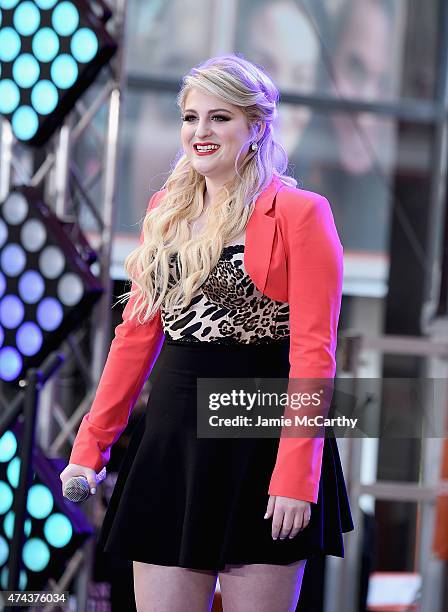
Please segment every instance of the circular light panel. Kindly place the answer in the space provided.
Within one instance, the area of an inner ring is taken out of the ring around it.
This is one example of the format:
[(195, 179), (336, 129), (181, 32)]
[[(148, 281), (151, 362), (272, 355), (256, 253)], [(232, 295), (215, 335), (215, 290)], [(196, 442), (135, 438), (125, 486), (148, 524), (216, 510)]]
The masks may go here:
[(19, 375), (22, 369), (23, 363), (19, 352), (13, 347), (8, 347), (0, 348), (0, 380), (9, 381), (15, 380)]
[(8, 196), (3, 205), (3, 215), (6, 221), (11, 225), (17, 225), (23, 223), (24, 219), (27, 217), (29, 209), (28, 203), (25, 197), (20, 192), (13, 192)]
[(17, 109), (12, 117), (11, 123), (12, 123), (13, 130), (18, 139), (26, 141), (31, 139), (37, 132), (39, 124), (36, 112), (29, 106), (22, 106)]
[(24, 315), (24, 307), (22, 301), (15, 295), (6, 295), (0, 302), (0, 321), (2, 325), (8, 329), (14, 329), (22, 322)]
[(76, 275), (72, 273), (65, 273), (58, 282), (57, 294), (61, 303), (67, 306), (73, 306), (79, 303), (83, 296), (84, 290), (81, 279)]
[(29, 570), (36, 572), (41, 572), (46, 568), (50, 560), (50, 551), (48, 545), (42, 540), (38, 538), (31, 538), (25, 542), (23, 549), (23, 556), (22, 556), (24, 564)]
[(16, 437), (12, 431), (8, 430), (0, 438), (0, 462), (5, 463), (9, 462), (14, 456), (17, 450), (17, 441)]
[(37, 303), (43, 296), (45, 289), (45, 283), (41, 275), (37, 272), (33, 270), (27, 270), (19, 279), (18, 287), (20, 296), (25, 303), (32, 304)]
[(12, 243), (6, 245), (3, 249), (0, 256), (0, 265), (3, 271), (7, 276), (14, 277), (20, 275), (26, 264), (26, 256), (22, 247), (16, 244)]
[(55, 279), (61, 275), (65, 267), (65, 257), (59, 247), (49, 246), (44, 248), (39, 258), (39, 268), (43, 276), (49, 279)]
[(32, 49), (35, 56), (38, 60), (44, 63), (52, 61), (56, 56), (58, 54), (60, 45), (59, 38), (53, 29), (46, 27), (41, 29), (34, 35), (32, 43)]
[(47, 238), (47, 231), (43, 223), (37, 219), (29, 219), (24, 224), (21, 230), (20, 236), (22, 244), (27, 251), (35, 252), (41, 249), (45, 243)]

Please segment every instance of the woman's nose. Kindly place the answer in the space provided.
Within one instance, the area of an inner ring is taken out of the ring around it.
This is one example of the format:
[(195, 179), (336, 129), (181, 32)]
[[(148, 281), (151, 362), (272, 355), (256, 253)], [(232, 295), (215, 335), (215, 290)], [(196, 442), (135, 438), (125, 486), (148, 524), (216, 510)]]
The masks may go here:
[(196, 132), (196, 137), (201, 138), (207, 136), (211, 133), (211, 126), (209, 121), (207, 120), (203, 120), (205, 121), (198, 121)]

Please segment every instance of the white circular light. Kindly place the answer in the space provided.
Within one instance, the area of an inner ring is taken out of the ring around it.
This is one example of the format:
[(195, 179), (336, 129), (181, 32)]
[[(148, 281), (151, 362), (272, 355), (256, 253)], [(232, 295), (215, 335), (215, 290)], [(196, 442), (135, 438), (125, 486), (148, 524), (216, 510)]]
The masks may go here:
[(23, 222), (23, 220), (27, 217), (29, 208), (26, 198), (21, 193), (15, 192), (8, 196), (3, 205), (3, 215), (6, 221), (11, 225), (17, 225)]
[(73, 306), (79, 303), (83, 295), (84, 291), (83, 285), (81, 279), (76, 275), (72, 273), (65, 273), (58, 282), (57, 293), (58, 297), (62, 304), (69, 306)]
[(39, 258), (39, 267), (43, 276), (50, 279), (55, 279), (61, 275), (65, 266), (65, 257), (59, 248), (53, 246), (49, 246), (44, 248)]
[(31, 252), (36, 252), (42, 248), (47, 238), (47, 232), (43, 223), (37, 219), (28, 219), (23, 226), (20, 234), (21, 242), (25, 249)]

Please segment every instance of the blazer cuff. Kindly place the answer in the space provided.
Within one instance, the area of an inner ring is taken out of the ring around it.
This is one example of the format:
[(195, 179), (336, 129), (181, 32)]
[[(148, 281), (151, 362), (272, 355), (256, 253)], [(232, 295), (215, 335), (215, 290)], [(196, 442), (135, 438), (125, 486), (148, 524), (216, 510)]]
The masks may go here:
[(323, 450), (325, 439), (321, 437), (314, 438), (281, 438), (277, 455), (277, 460), (272, 474), (268, 491), (270, 495), (282, 496), (310, 502), (317, 503), (321, 473)]
[(111, 449), (113, 442), (110, 441), (110, 433), (92, 424), (90, 420), (90, 413), (87, 413), (82, 419), (78, 433), (70, 455), (69, 463), (73, 463), (94, 469), (98, 473), (110, 460)]

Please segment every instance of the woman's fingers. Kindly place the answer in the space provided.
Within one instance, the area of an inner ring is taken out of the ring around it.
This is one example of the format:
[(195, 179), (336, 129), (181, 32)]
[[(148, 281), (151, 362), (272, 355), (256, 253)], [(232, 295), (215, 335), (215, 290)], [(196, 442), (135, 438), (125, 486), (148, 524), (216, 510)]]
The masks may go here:
[(280, 539), (285, 539), (290, 533), (293, 526), (295, 514), (294, 511), (289, 511), (285, 512), (283, 517), (282, 528), (280, 532)]
[(280, 539), (284, 539), (288, 534), (293, 524), (293, 513), (285, 508), (280, 504), (276, 504), (274, 511), (273, 517), (272, 528), (272, 536), (275, 541), (280, 535)]
[(271, 529), (273, 539), (276, 540), (278, 537), (282, 528), (284, 514), (282, 509), (276, 507), (274, 511), (272, 522), (272, 531)]
[(279, 538), (283, 541), (286, 537), (293, 538), (309, 524), (311, 516), (311, 506), (310, 502), (303, 501), (285, 497), (271, 495), (269, 498), (266, 512), (264, 516), (265, 519), (272, 517), (272, 538), (275, 540)]
[(304, 512), (297, 511), (295, 515), (294, 521), (293, 528), (290, 533), (289, 538), (291, 539), (295, 537), (304, 527), (303, 522), (304, 524)]
[(293, 500), (286, 498), (271, 496), (268, 503), (268, 511), (265, 516), (267, 519), (272, 513), (272, 538), (275, 540), (279, 538), (282, 540), (288, 537), (291, 538), (295, 537), (299, 532), (307, 527), (310, 521), (311, 515), (311, 503), (298, 500)]
[(308, 525), (310, 521), (311, 517), (311, 505), (309, 505), (306, 509), (304, 515), (304, 519), (302, 529), (306, 528)]
[(273, 514), (275, 505), (275, 496), (271, 496), (273, 495), (269, 496), (266, 513), (265, 512), (264, 518), (266, 519), (270, 518)]
[(66, 485), (69, 479), (76, 476), (84, 476), (88, 482), (89, 488), (92, 494), (96, 493), (96, 488), (98, 480), (95, 470), (84, 466), (80, 466), (75, 464), (70, 464), (61, 472), (60, 477), (62, 484), (63, 494)]

